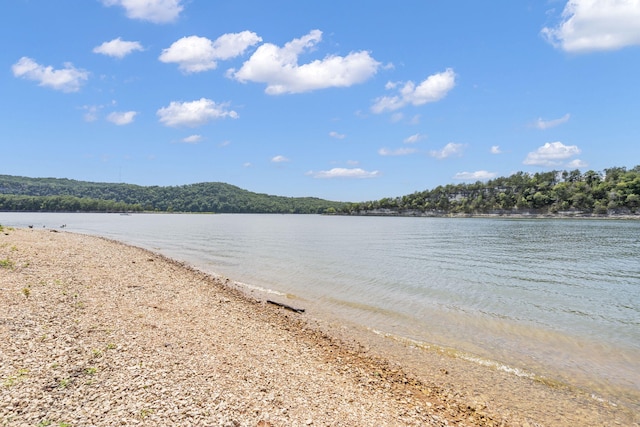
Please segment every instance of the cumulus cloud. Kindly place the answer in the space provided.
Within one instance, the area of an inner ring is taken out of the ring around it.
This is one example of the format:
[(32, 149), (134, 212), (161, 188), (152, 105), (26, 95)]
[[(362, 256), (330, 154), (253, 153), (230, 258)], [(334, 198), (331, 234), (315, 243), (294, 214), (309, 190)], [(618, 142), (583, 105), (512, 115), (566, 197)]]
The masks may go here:
[(419, 106), (424, 104), (438, 101), (444, 98), (455, 85), (455, 72), (450, 67), (443, 72), (431, 75), (417, 85), (412, 80), (405, 83), (387, 83), (386, 89), (391, 90), (396, 89), (400, 86), (397, 95), (380, 97), (375, 100), (373, 105), (370, 110), (377, 114), (389, 111), (394, 111), (409, 105)]
[(230, 33), (222, 35), (214, 41), (204, 37), (194, 36), (184, 37), (173, 43), (170, 47), (163, 50), (159, 58), (160, 61), (167, 63), (175, 63), (179, 64), (179, 69), (186, 73), (192, 73), (205, 71), (217, 68), (217, 61), (229, 59), (243, 54), (248, 48), (258, 43), (263, 40), (255, 33), (248, 31), (244, 31), (239, 33)]
[(98, 118), (98, 114), (102, 106), (94, 105), (85, 105), (81, 107), (85, 112), (84, 116), (83, 117), (86, 122), (93, 122), (97, 120)]
[(562, 162), (572, 157), (579, 155), (582, 151), (575, 145), (571, 145), (567, 146), (560, 142), (553, 142), (551, 143), (546, 143), (535, 151), (528, 153), (523, 163), (527, 165), (544, 166), (557, 166), (562, 164)]
[(317, 60), (301, 65), (297, 63), (299, 55), (314, 48), (322, 39), (322, 31), (313, 29), (310, 33), (298, 39), (293, 40), (280, 47), (270, 43), (266, 43), (257, 48), (251, 57), (242, 66), (239, 70), (230, 69), (226, 75), (241, 82), (250, 82), (266, 83), (265, 93), (272, 95), (291, 93), (300, 93), (332, 87), (347, 87), (363, 82), (375, 74), (380, 66), (379, 62), (375, 61), (367, 51), (352, 52), (345, 56), (329, 55), (321, 60)]
[(124, 8), (128, 18), (149, 21), (155, 23), (166, 23), (175, 21), (184, 8), (181, 4), (183, 0), (102, 0), (103, 4), (108, 7), (113, 6), (120, 6)]
[(588, 163), (582, 160), (578, 159), (575, 159), (565, 165), (569, 168), (584, 168), (588, 167)]
[(534, 125), (538, 129), (545, 130), (559, 125), (567, 122), (570, 118), (570, 114), (566, 114), (560, 118), (549, 120), (543, 120), (542, 118), (538, 118)]
[(191, 135), (182, 139), (181, 142), (189, 144), (196, 144), (202, 141), (203, 139), (204, 138), (200, 135), (198, 134), (194, 134), (192, 135)]
[(562, 21), (554, 28), (544, 27), (540, 33), (554, 46), (568, 52), (582, 53), (580, 52), (615, 50), (634, 45), (640, 45), (640, 0), (569, 0), (562, 13)]
[(457, 180), (470, 181), (482, 181), (491, 179), (496, 177), (497, 175), (496, 173), (483, 170), (472, 172), (461, 172), (454, 175), (453, 179)]
[(345, 134), (341, 134), (337, 132), (333, 131), (332, 130), (329, 134), (330, 137), (338, 139), (343, 139), (347, 136)]
[(427, 137), (424, 135), (418, 133), (405, 138), (403, 142), (407, 144), (412, 144), (416, 143), (421, 140)]
[(493, 154), (501, 154), (502, 152), (499, 146), (497, 145), (495, 145), (490, 148), (490, 152)]
[(217, 104), (213, 101), (205, 98), (200, 98), (202, 99), (190, 102), (179, 102), (173, 101), (166, 107), (160, 108), (157, 112), (160, 122), (167, 126), (175, 127), (180, 126), (194, 127), (203, 125), (214, 119), (231, 118), (235, 119), (239, 117), (235, 111), (227, 109), (227, 104)]
[(453, 156), (461, 156), (465, 148), (465, 144), (455, 143), (447, 143), (442, 149), (438, 150), (430, 150), (429, 155), (438, 159), (444, 159)]
[(102, 43), (101, 45), (94, 48), (93, 52), (121, 59), (127, 55), (135, 51), (140, 51), (144, 50), (142, 46), (139, 42), (135, 41), (124, 41), (119, 37), (110, 41)]
[(276, 155), (278, 156), (274, 156), (271, 160), (271, 162), (276, 163), (281, 163), (288, 162), (291, 160), (286, 157), (282, 155)]
[(412, 154), (418, 151), (414, 148), (400, 148), (393, 150), (391, 150), (386, 148), (382, 148), (378, 150), (378, 154), (382, 156), (402, 156)]
[(66, 92), (77, 92), (85, 81), (88, 80), (89, 73), (85, 70), (75, 68), (71, 63), (64, 63), (64, 68), (55, 70), (50, 66), (44, 66), (39, 64), (29, 57), (22, 57), (12, 67), (14, 76), (38, 82), (39, 85)]
[(128, 124), (132, 123), (135, 117), (138, 113), (135, 111), (129, 111), (125, 112), (113, 112), (106, 116), (106, 120), (119, 126)]
[(375, 178), (381, 175), (379, 171), (367, 171), (360, 168), (334, 168), (329, 170), (315, 172), (311, 171), (306, 174), (317, 178), (321, 178), (325, 179), (334, 178)]

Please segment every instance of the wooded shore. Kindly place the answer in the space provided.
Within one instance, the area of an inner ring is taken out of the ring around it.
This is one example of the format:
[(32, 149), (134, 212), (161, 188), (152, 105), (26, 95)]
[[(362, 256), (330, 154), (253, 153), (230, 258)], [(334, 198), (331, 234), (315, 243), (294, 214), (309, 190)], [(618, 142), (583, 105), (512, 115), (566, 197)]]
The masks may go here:
[[(189, 266), (148, 251), (106, 239), (54, 230), (4, 228), (0, 236), (0, 426), (166, 425), (277, 426), (313, 425), (340, 426), (455, 426), (626, 425), (639, 422), (634, 414), (618, 413), (615, 408), (564, 390), (483, 367), (471, 368), (443, 354), (432, 354), (432, 375), (418, 377), (402, 365), (402, 358), (385, 358), (366, 343), (351, 338), (307, 312), (297, 312), (239, 290), (230, 279), (208, 275)], [(552, 393), (558, 405), (533, 408), (511, 404), (513, 398), (500, 389), (511, 382), (524, 401), (543, 393)]]

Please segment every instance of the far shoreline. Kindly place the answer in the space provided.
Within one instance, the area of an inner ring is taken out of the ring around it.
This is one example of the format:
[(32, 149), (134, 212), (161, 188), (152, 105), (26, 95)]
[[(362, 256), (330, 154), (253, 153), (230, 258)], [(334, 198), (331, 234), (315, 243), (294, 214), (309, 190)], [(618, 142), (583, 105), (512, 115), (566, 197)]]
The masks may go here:
[(345, 213), (336, 212), (332, 213), (275, 213), (267, 212), (263, 213), (249, 212), (200, 212), (178, 211), (116, 211), (112, 212), (98, 211), (48, 211), (44, 210), (30, 211), (0, 210), (0, 213), (21, 214), (32, 214), (36, 213), (49, 214), (93, 214), (134, 215), (148, 214), (169, 215), (296, 215), (308, 215), (354, 217), (437, 218), (445, 219), (450, 218), (478, 218), (501, 219), (573, 219), (596, 220), (640, 220), (640, 213), (610, 214), (600, 214), (576, 212), (542, 213), (511, 212), (507, 213), (450, 213), (429, 211), (425, 212), (420, 211), (400, 212), (389, 210), (385, 210)]
[(581, 213), (565, 212), (567, 213), (452, 213), (430, 212), (403, 212), (389, 211), (385, 212), (367, 211), (368, 212), (326, 214), (328, 215), (343, 216), (372, 217), (388, 217), (411, 218), (479, 218), (502, 219), (565, 219), (620, 220), (640, 220), (640, 214), (603, 214)]

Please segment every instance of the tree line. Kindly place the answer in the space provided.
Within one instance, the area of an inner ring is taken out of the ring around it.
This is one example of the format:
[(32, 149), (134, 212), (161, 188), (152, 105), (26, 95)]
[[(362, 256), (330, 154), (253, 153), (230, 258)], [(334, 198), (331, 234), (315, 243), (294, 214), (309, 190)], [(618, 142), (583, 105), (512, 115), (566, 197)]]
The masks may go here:
[(385, 198), (375, 201), (347, 204), (341, 213), (348, 214), (402, 214), (409, 215), (432, 214), (436, 215), (449, 214), (498, 214), (521, 213), (548, 214), (571, 213), (604, 215), (609, 214), (637, 214), (640, 208), (640, 165), (628, 170), (624, 167), (613, 167), (600, 172), (590, 170), (583, 173), (579, 170), (542, 172), (533, 174), (518, 172), (507, 177), (500, 177), (484, 182), (451, 184), (395, 198)]
[(129, 204), (121, 202), (116, 202), (112, 200), (104, 200), (67, 196), (32, 196), (0, 194), (0, 211), (35, 212), (138, 212), (142, 211), (142, 207), (138, 205)]
[(283, 197), (251, 192), (226, 183), (202, 183), (179, 186), (142, 186), (120, 183), (99, 183), (53, 178), (32, 178), (0, 175), (0, 210), (8, 211), (136, 212), (145, 211), (170, 212), (265, 213), (274, 213), (372, 215), (515, 214), (519, 213), (552, 214), (570, 213), (603, 215), (610, 214), (640, 214), (640, 165), (630, 169), (623, 167), (612, 167), (601, 172), (572, 170), (542, 172), (533, 174), (521, 172), (483, 182), (450, 184), (402, 196), (371, 201), (350, 203), (336, 202), (311, 197), (301, 198)]
[(202, 183), (179, 186), (143, 186), (121, 183), (98, 183), (55, 178), (34, 178), (0, 175), (0, 210), (35, 211), (135, 211), (243, 213), (297, 213), (301, 214), (322, 213), (329, 209), (342, 210), (344, 203), (309, 197), (299, 198), (275, 196), (247, 191), (235, 186), (223, 183)]

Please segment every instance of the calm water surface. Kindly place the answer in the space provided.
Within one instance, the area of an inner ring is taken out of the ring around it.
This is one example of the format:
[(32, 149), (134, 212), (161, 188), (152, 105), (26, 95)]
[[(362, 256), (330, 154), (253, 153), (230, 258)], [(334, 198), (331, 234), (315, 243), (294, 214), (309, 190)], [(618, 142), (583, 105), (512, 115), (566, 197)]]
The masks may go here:
[(632, 399), (640, 394), (640, 221), (601, 220), (542, 220), (346, 217), (303, 215), (194, 215), (136, 214), (129, 216), (113, 214), (30, 214), (0, 213), (0, 224), (56, 228), (65, 223), (68, 231), (97, 234), (141, 246), (188, 262), (208, 272), (217, 273), (265, 289), (296, 297), (295, 304), (306, 307), (311, 313), (315, 310), (389, 334), (458, 350), (461, 354), (503, 364), (530, 373), (594, 389), (618, 399)]

